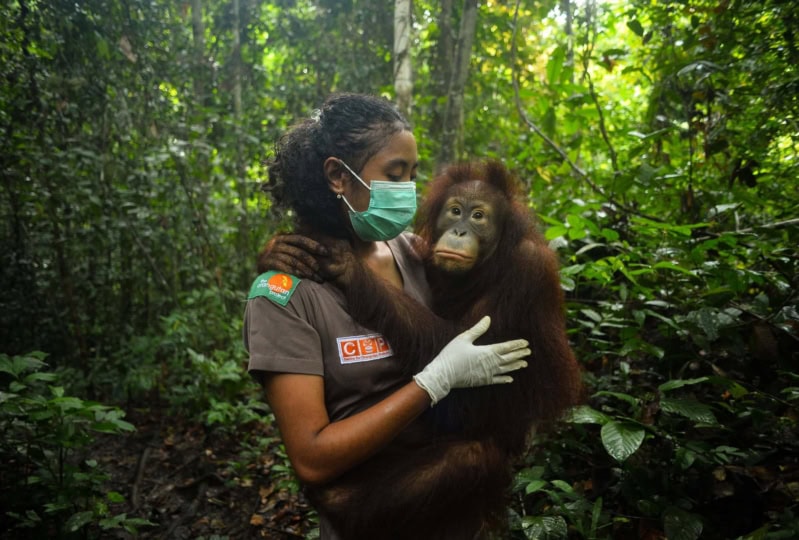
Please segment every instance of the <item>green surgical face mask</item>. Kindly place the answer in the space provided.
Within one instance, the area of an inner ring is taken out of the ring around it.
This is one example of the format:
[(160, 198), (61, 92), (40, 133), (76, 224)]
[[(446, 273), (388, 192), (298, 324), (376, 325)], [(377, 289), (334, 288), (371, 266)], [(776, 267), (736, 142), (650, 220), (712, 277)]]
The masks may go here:
[(343, 199), (349, 210), (349, 216), (354, 230), (358, 237), (365, 241), (383, 241), (395, 238), (411, 223), (416, 211), (416, 187), (415, 182), (397, 182), (372, 180), (369, 186), (343, 161), (339, 161), (363, 186), (370, 190), (370, 199), (368, 208), (362, 212), (355, 211), (345, 197), (341, 193), (337, 196)]

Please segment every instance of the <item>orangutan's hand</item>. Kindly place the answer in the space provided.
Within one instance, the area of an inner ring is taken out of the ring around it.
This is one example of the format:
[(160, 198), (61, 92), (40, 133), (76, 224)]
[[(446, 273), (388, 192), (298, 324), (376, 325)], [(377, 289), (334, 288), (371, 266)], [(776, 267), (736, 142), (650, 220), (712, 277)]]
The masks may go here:
[(326, 280), (332, 281), (340, 288), (344, 289), (351, 285), (356, 278), (357, 272), (363, 271), (362, 263), (357, 260), (352, 250), (351, 244), (346, 240), (337, 239), (326, 242), (330, 255), (316, 258), (319, 265), (319, 274)]
[(288, 273), (303, 279), (309, 279), (319, 282), (325, 281), (320, 273), (319, 257), (329, 257), (330, 250), (322, 244), (305, 236), (294, 234), (278, 234), (269, 240), (262, 250), (258, 257), (258, 271), (261, 273), (272, 270)]

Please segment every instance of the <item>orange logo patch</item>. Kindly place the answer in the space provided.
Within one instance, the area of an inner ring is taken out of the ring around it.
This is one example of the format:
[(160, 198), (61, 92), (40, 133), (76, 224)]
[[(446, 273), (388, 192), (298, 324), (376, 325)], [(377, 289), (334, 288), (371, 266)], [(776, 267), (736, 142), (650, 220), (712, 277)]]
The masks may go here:
[(287, 294), (292, 289), (293, 281), (289, 275), (280, 273), (282, 274), (275, 274), (268, 279), (268, 286), (271, 291), (276, 294), (283, 295)]
[(344, 364), (371, 361), (388, 357), (393, 355), (393, 351), (388, 343), (381, 334), (369, 334), (371, 335), (344, 337), (337, 338), (338, 351), (341, 363)]

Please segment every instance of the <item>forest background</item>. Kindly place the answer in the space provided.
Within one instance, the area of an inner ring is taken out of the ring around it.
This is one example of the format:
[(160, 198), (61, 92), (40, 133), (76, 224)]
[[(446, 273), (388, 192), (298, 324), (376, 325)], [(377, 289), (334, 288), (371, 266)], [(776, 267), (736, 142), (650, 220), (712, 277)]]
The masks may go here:
[(441, 164), (468, 158), (498, 157), (522, 177), (545, 233), (561, 257), (571, 342), (585, 370), (589, 399), (555, 432), (539, 436), (518, 470), (508, 518), (512, 538), (774, 539), (799, 537), (799, 414), (799, 313), (797, 307), (799, 224), (799, 2), (792, 0), (634, 0), (629, 2), (588, 0), (374, 0), (84, 0), (10, 0), (0, 5), (0, 172), (0, 538), (313, 538), (316, 518), (301, 496), (258, 388), (247, 378), (241, 337), (242, 313), (257, 251), (267, 238), (290, 224), (259, 188), (274, 140), (295, 120), (306, 116), (333, 90), (377, 93), (396, 101), (412, 120), (420, 151), (421, 188)]

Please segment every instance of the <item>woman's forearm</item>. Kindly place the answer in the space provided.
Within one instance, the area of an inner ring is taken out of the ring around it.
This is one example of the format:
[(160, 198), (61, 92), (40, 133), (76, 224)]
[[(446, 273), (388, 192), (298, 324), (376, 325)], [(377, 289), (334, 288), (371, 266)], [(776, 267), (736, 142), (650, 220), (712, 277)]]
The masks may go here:
[(322, 377), (303, 375), (281, 374), (268, 377), (265, 387), (268, 400), (275, 414), (290, 459), (300, 480), (309, 484), (322, 484), (330, 481), (372, 456), (384, 447), (425, 410), (431, 405), (430, 396), (414, 382), (410, 382), (379, 402), (365, 410), (340, 421), (330, 422), (324, 407)]

